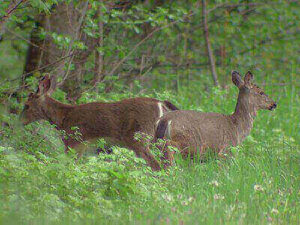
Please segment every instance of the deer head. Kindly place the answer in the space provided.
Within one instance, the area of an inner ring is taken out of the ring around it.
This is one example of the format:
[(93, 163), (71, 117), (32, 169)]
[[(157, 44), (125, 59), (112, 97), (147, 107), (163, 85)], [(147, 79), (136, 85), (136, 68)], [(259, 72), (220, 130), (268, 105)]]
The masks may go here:
[(28, 97), (28, 99), (25, 104), (22, 112), (20, 116), (20, 118), (23, 124), (26, 125), (33, 122), (38, 120), (45, 119), (45, 114), (43, 108), (45, 104), (46, 100), (47, 97), (51, 95), (54, 89), (55, 84), (54, 86), (53, 78), (52, 80), (48, 74), (47, 74), (39, 81), (38, 90), (34, 93), (30, 93)]
[(263, 90), (256, 85), (256, 84), (252, 83), (253, 77), (253, 75), (249, 70), (246, 74), (243, 81), (239, 73), (236, 71), (232, 71), (232, 80), (235, 85), (239, 88), (239, 94), (238, 103), (244, 104), (244, 105), (253, 109), (256, 111), (262, 109), (266, 109), (271, 110), (275, 109), (277, 105), (274, 100), (273, 100), (266, 95)]

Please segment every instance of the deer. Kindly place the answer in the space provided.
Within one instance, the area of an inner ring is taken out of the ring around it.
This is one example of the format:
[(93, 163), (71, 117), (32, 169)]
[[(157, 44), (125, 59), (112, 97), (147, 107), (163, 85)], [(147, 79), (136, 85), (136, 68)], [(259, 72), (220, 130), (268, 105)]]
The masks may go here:
[[(108, 103), (100, 102), (93, 102), (85, 104), (75, 105), (64, 104), (52, 98), (51, 95), (55, 89), (55, 80), (47, 74), (39, 82), (36, 92), (30, 93), (20, 116), (20, 119), (24, 126), (35, 121), (46, 120), (55, 125), (56, 129), (61, 130), (66, 134), (62, 138), (65, 148), (65, 154), (71, 148), (76, 150), (78, 160), (86, 150), (88, 144), (95, 143), (100, 137), (112, 144), (128, 148), (134, 151), (137, 157), (142, 157), (154, 171), (160, 170), (160, 165), (151, 153), (149, 149), (145, 148), (144, 144), (138, 141), (134, 138), (135, 132), (139, 132), (154, 136), (154, 124), (156, 120), (168, 111), (178, 110), (178, 108), (169, 101), (162, 101), (152, 98), (140, 97), (125, 99), (120, 101)], [(74, 127), (80, 132), (79, 138), (74, 136), (75, 132)]]
[(257, 114), (257, 111), (263, 109), (273, 111), (277, 105), (274, 100), (268, 97), (262, 89), (252, 82), (254, 76), (249, 70), (245, 75), (243, 80), (238, 71), (232, 71), (232, 81), (234, 85), (238, 87), (239, 91), (235, 110), (232, 114), (228, 115), (210, 112), (202, 112), (190, 110), (179, 110), (166, 113), (165, 115), (158, 119), (154, 138), (152, 142), (157, 142), (159, 138), (164, 140), (166, 144), (158, 146), (163, 154), (162, 159), (165, 168), (174, 164), (174, 156), (175, 152), (170, 149), (169, 146), (176, 147), (184, 158), (195, 158), (196, 155), (200, 161), (204, 161), (205, 155), (212, 153), (223, 158), (231, 154), (230, 147), (239, 145), (249, 134), (253, 126), (253, 122)]

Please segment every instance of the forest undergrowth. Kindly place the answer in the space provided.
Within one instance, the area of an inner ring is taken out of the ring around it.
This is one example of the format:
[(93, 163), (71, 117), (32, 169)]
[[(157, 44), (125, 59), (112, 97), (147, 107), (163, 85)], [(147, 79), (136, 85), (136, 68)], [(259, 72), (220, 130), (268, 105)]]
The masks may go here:
[[(74, 154), (65, 155), (59, 132), (47, 122), (36, 122), (25, 127), (21, 126), (17, 115), (3, 113), (0, 120), (7, 124), (0, 129), (0, 224), (7, 224), (210, 224), (300, 224), (300, 148), (300, 120), (299, 116), (300, 102), (298, 87), (292, 83), (288, 86), (277, 86), (268, 81), (264, 90), (278, 102), (278, 107), (274, 112), (260, 111), (256, 119), (250, 136), (239, 146), (232, 149), (233, 157), (226, 160), (211, 159), (201, 164), (177, 157), (175, 166), (166, 171), (152, 172), (142, 159), (136, 158), (133, 151), (118, 147), (113, 147), (113, 154), (87, 154), (76, 163)], [(128, 92), (106, 94), (88, 93), (84, 94), (78, 103), (94, 101), (113, 101), (139, 95), (170, 100), (180, 108), (225, 113), (229, 114), (234, 110), (238, 90), (230, 84), (226, 89), (215, 88), (205, 91), (195, 88), (198, 84), (192, 83), (178, 88), (177, 93), (168, 91), (154, 92), (150, 90), (143, 94)], [(53, 97), (59, 100), (64, 100), (63, 92), (57, 90)], [(16, 108), (23, 106), (16, 103)], [(104, 143), (100, 139), (99, 146)]]

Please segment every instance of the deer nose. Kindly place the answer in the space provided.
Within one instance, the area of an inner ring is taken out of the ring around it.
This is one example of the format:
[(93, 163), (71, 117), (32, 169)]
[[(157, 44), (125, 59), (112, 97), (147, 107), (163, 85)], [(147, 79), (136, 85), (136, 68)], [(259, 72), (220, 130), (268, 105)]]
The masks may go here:
[(276, 102), (275, 104), (274, 102), (269, 108), (269, 110), (272, 110), (276, 108), (277, 106)]

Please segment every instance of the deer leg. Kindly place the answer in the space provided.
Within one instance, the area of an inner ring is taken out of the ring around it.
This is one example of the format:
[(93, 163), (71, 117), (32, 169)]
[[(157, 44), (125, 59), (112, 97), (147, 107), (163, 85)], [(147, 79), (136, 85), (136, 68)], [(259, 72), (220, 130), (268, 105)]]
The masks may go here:
[(133, 116), (134, 119), (129, 120), (128, 124), (127, 125), (127, 129), (124, 130), (124, 134), (126, 134), (124, 140), (125, 143), (127, 143), (127, 146), (134, 151), (137, 157), (143, 158), (153, 171), (159, 171), (161, 168), (159, 163), (151, 153), (149, 148), (143, 139), (140, 141), (136, 141), (134, 137), (135, 132), (140, 131), (140, 126), (136, 121), (134, 117)]
[(65, 154), (66, 154), (71, 150), (68, 148), (71, 148), (75, 150), (77, 154), (76, 161), (78, 161), (78, 159), (82, 157), (83, 153), (85, 152), (87, 148), (87, 144), (85, 143), (80, 143), (73, 141), (75, 142), (65, 142)]
[(144, 146), (143, 145), (139, 143), (136, 143), (129, 147), (132, 149), (133, 149), (137, 157), (143, 158), (146, 162), (151, 168), (154, 171), (159, 171), (161, 168), (159, 163), (155, 158), (153, 154), (151, 154), (150, 149), (148, 147)]
[(218, 156), (223, 159), (226, 159), (232, 157), (232, 153), (230, 149), (227, 147), (222, 148), (220, 151), (219, 150)]
[(169, 148), (172, 147), (178, 148), (178, 146), (174, 141), (168, 140), (165, 143), (158, 147), (162, 153), (163, 155), (163, 157), (161, 157), (161, 160), (163, 164), (164, 169), (167, 169), (167, 167), (175, 165), (174, 164), (174, 156), (175, 152), (171, 149)]
[(81, 143), (75, 147), (75, 149), (77, 153), (77, 157), (76, 161), (78, 161), (86, 151), (87, 147), (87, 144), (85, 143)]
[(144, 158), (149, 166), (150, 166), (153, 171), (157, 171), (161, 170), (161, 167), (159, 163), (155, 158), (150, 152), (150, 150), (146, 151), (142, 153), (142, 158)]
[(100, 147), (96, 149), (96, 153), (97, 155), (102, 154), (112, 154), (113, 152), (112, 148), (110, 147), (112, 146), (104, 146), (104, 148), (100, 148)]

